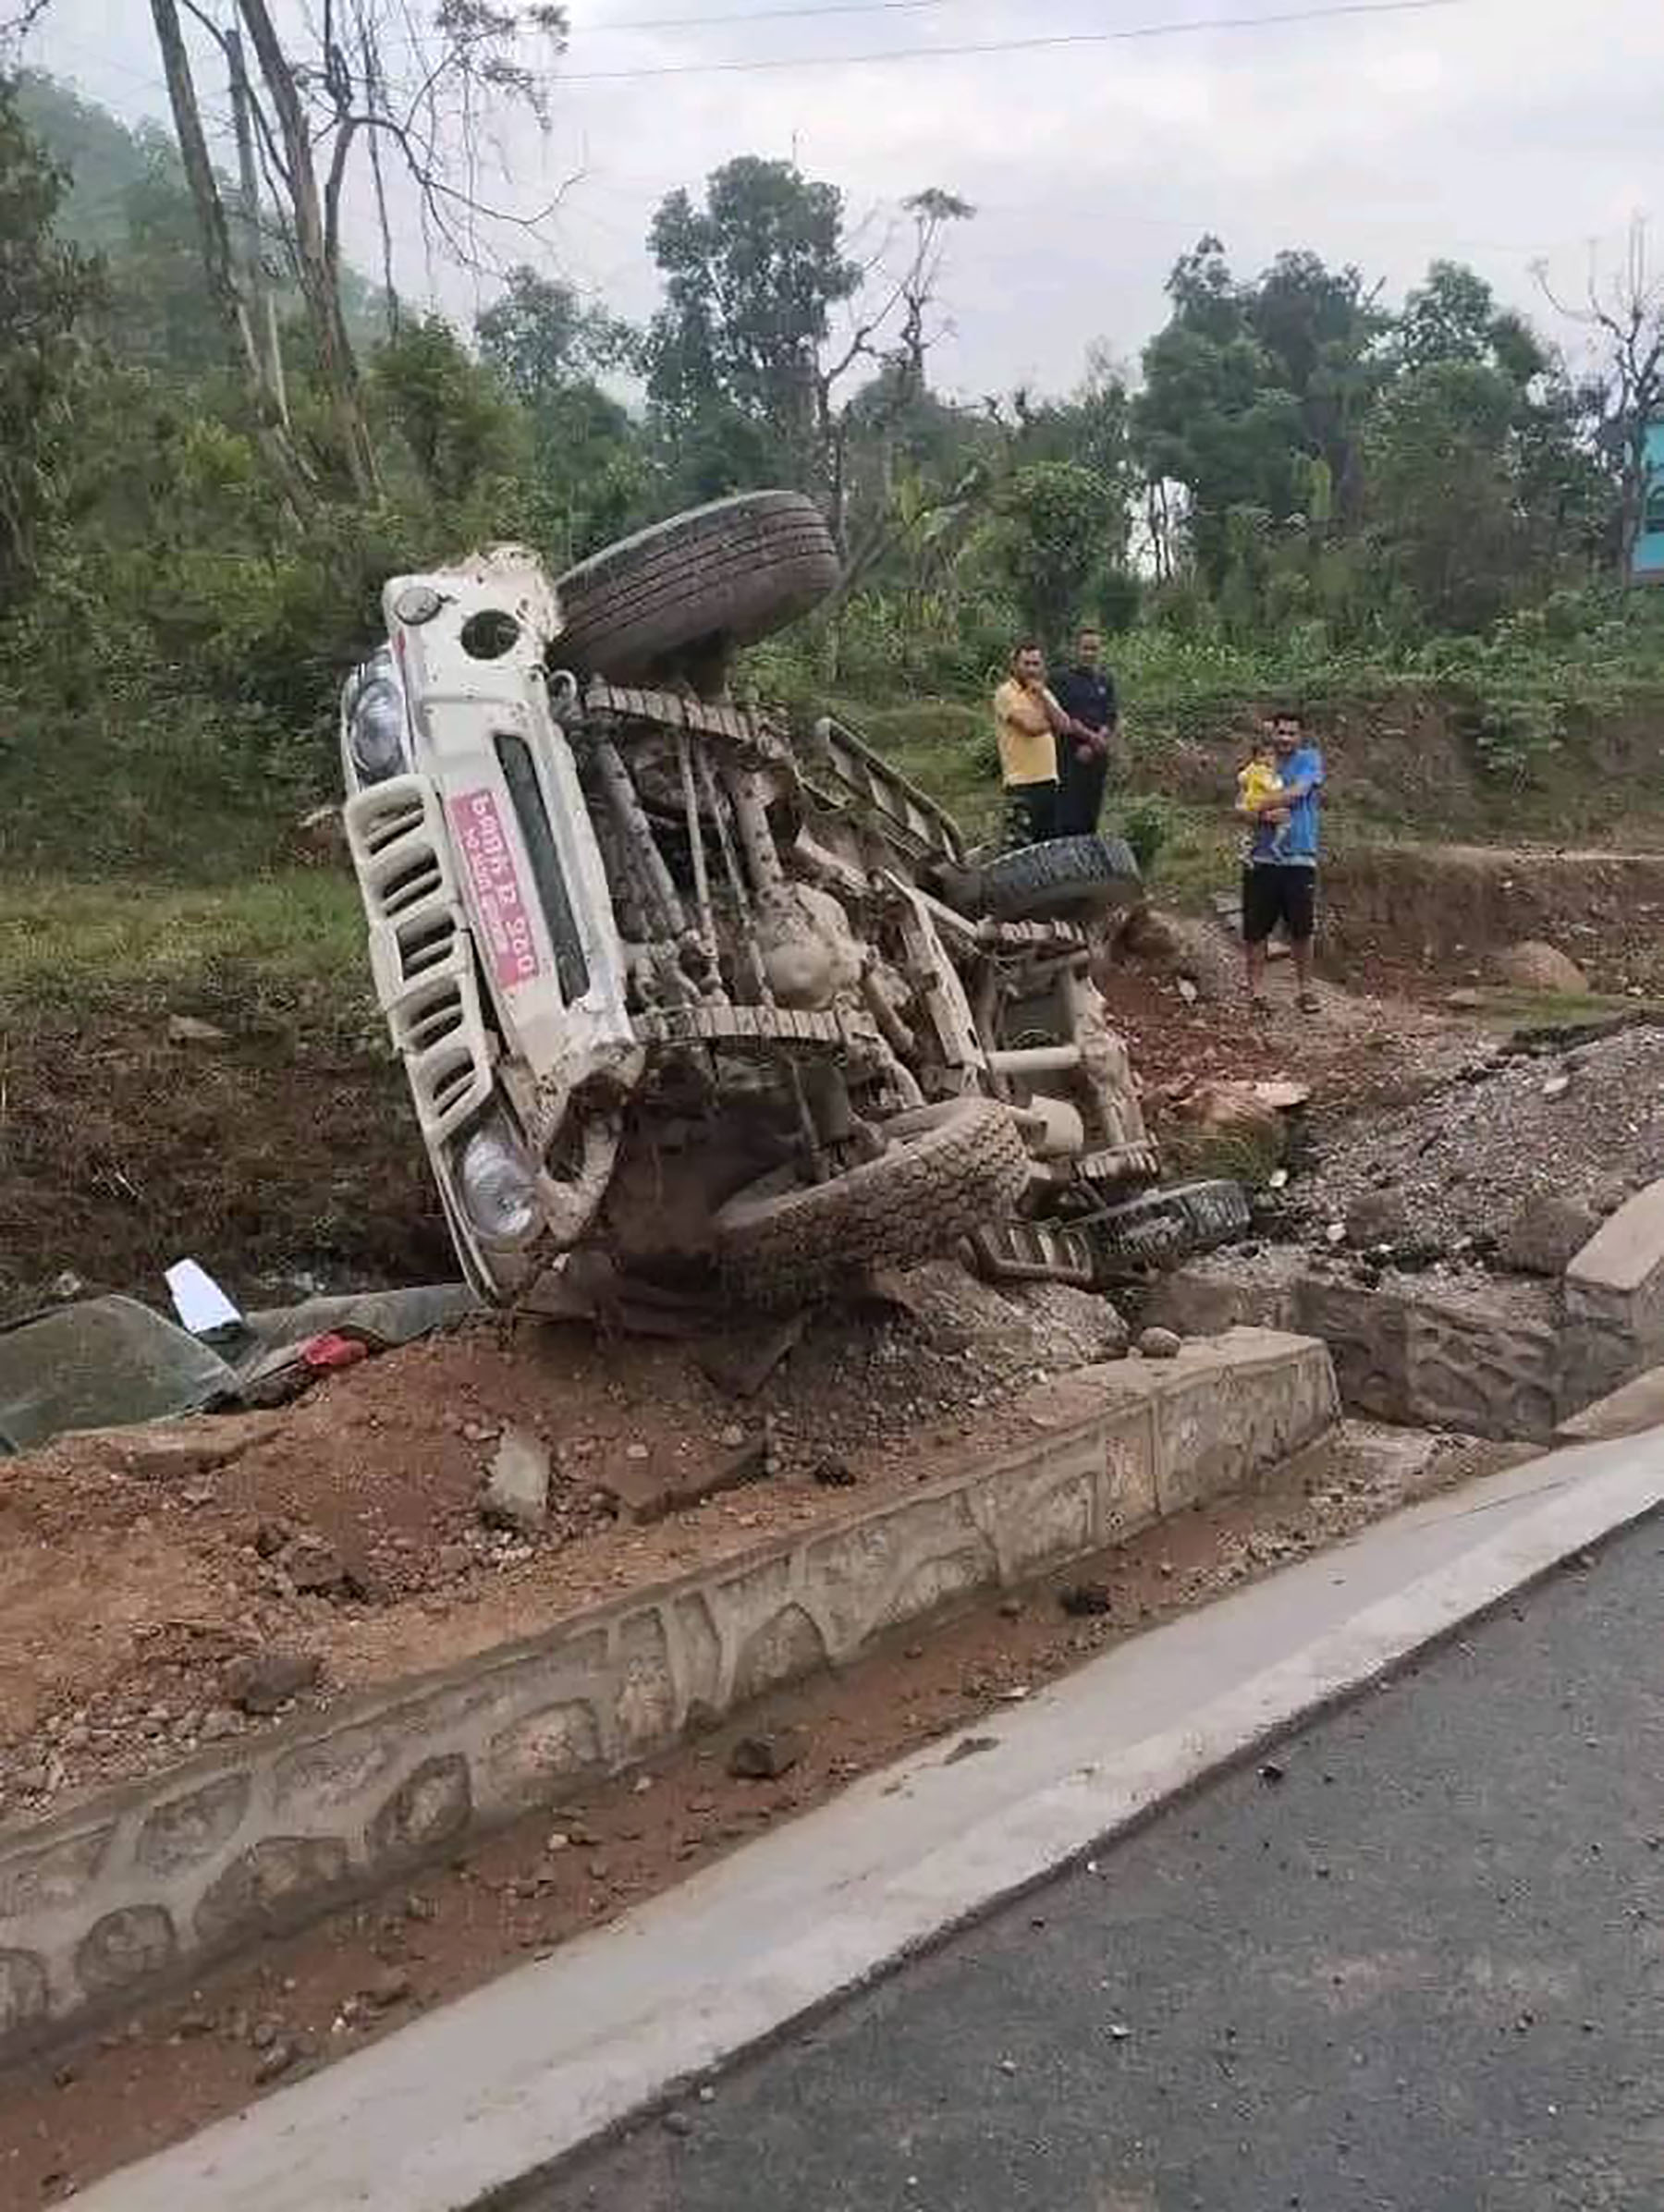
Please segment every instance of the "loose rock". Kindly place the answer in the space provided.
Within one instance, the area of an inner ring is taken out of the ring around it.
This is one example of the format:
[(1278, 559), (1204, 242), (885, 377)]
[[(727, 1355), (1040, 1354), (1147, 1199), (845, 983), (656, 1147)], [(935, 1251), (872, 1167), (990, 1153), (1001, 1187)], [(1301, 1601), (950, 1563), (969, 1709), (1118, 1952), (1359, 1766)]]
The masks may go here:
[(1545, 1194), (1527, 1202), (1503, 1234), (1499, 1253), (1504, 1265), (1517, 1272), (1556, 1278), (1600, 1228), (1600, 1217), (1592, 1207), (1554, 1194)]
[(325, 1539), (307, 1533), (293, 1538), (281, 1553), (279, 1562), (298, 1592), (323, 1594), (338, 1588), (347, 1581), (347, 1570), (338, 1553)]
[(1113, 1595), (1106, 1584), (1095, 1583), (1070, 1586), (1060, 1593), (1059, 1603), (1064, 1613), (1071, 1617), (1091, 1617), (1107, 1615), (1113, 1610)]
[(1590, 986), (1584, 972), (1569, 956), (1546, 941), (1527, 940), (1507, 947), (1496, 956), (1495, 967), (1502, 981), (1520, 989), (1555, 993), (1585, 993)]
[(177, 1045), (214, 1045), (229, 1042), (229, 1034), (226, 1030), (208, 1020), (187, 1015), (169, 1016), (166, 1025), (167, 1043)]
[(1402, 1196), (1395, 1191), (1364, 1192), (1349, 1206), (1346, 1218), (1347, 1239), (1354, 1247), (1364, 1248), (1397, 1242), (1407, 1234), (1409, 1227), (1408, 1211)]
[(800, 1731), (791, 1729), (740, 1737), (731, 1749), (727, 1770), (737, 1778), (762, 1780), (778, 1778), (798, 1764), (806, 1749)]
[(551, 1464), (548, 1449), (527, 1431), (512, 1427), (506, 1431), (494, 1459), (481, 1509), (486, 1522), (527, 1534), (540, 1533), (546, 1525)]
[(227, 1672), (226, 1687), (228, 1699), (244, 1712), (258, 1716), (268, 1716), (317, 1682), (322, 1673), (322, 1663), (316, 1656), (305, 1653), (275, 1649), (235, 1661)]
[(1143, 1357), (1155, 1360), (1172, 1360), (1179, 1356), (1182, 1348), (1182, 1338), (1174, 1331), (1167, 1327), (1153, 1326), (1145, 1329), (1138, 1337), (1136, 1349)]
[(290, 2070), (303, 2055), (300, 2046), (292, 2039), (281, 2037), (270, 2044), (263, 2052), (256, 2065), (254, 2078), (256, 2084), (262, 2085), (274, 2082)]

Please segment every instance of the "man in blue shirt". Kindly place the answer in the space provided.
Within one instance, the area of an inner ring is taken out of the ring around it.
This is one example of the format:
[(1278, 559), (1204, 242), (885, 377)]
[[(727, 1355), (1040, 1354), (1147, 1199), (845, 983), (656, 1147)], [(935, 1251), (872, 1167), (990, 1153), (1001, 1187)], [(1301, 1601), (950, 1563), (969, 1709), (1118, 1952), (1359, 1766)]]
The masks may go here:
[(1326, 778), (1321, 750), (1307, 742), (1300, 714), (1281, 709), (1269, 719), (1279, 788), (1239, 805), (1238, 813), (1249, 824), (1249, 842), (1243, 868), (1242, 919), (1251, 1008), (1256, 1014), (1267, 1010), (1264, 989), (1268, 941), (1280, 922), (1287, 935), (1296, 968), (1301, 1009), (1317, 1011), (1313, 978), (1321, 796)]
[(1102, 639), (1099, 630), (1088, 625), (1079, 632), (1072, 665), (1052, 678), (1052, 691), (1063, 712), (1079, 727), (1075, 732), (1058, 735), (1059, 795), (1058, 834), (1064, 837), (1094, 835), (1098, 827), (1109, 761), (1109, 747), (1118, 728), (1118, 701), (1113, 677), (1101, 666)]

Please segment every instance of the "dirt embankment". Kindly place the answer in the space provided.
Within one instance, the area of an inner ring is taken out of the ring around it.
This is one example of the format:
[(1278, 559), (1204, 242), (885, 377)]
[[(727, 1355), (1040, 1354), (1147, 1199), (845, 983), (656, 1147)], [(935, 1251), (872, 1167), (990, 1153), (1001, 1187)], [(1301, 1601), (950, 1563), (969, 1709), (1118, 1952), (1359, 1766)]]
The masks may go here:
[(1664, 851), (1637, 853), (1603, 849), (1405, 844), (1344, 848), (1325, 870), (1325, 944), (1331, 959), (1408, 964), (1455, 985), (1487, 975), (1496, 952), (1524, 941), (1549, 942), (1578, 964), (1595, 989), (1653, 995), (1664, 984)]
[[(73, 1789), (154, 1766), (258, 1723), (245, 1696), (248, 1666), (281, 1656), (308, 1662), (288, 1689), (311, 1700), (437, 1666), (538, 1630), (580, 1606), (676, 1573), (838, 1508), (848, 1487), (905, 1487), (936, 1473), (932, 1454), (970, 1438), (990, 1450), (1028, 1431), (1010, 1399), (1039, 1378), (1107, 1356), (1125, 1338), (1107, 1301), (1053, 1286), (993, 1289), (942, 1262), (899, 1279), (887, 1304), (820, 1314), (791, 1345), (756, 1398), (736, 1397), (710, 1378), (758, 1349), (747, 1337), (692, 1344), (608, 1341), (587, 1326), (480, 1323), (329, 1378), (288, 1412), (175, 1424), (158, 1444), (142, 1431), (111, 1431), (0, 1462), (0, 1816), (41, 1814)], [(531, 1533), (489, 1524), (483, 1489), (503, 1434), (512, 1427), (549, 1456), (546, 1523)], [(762, 1477), (650, 1525), (632, 1525), (633, 1501), (657, 1483), (695, 1486), (740, 1474)]]
[[(1664, 851), (1664, 699), (1633, 702), (1616, 714), (1571, 715), (1561, 744), (1535, 757), (1527, 776), (1502, 775), (1486, 766), (1460, 703), (1435, 695), (1404, 693), (1382, 699), (1324, 704), (1312, 710), (1312, 733), (1324, 749), (1329, 776), (1331, 843), (1339, 846), (1382, 836), (1464, 838), (1478, 842), (1560, 842)], [(1139, 747), (1135, 704), (1129, 703), (1137, 786), (1189, 804), (1229, 806), (1232, 778), (1255, 722), (1251, 701), (1234, 722), (1227, 714), (1208, 735), (1165, 739)]]
[[(60, 1274), (73, 1274), (90, 1289), (122, 1289), (157, 1302), (165, 1266), (189, 1253), (253, 1303), (280, 1302), (301, 1286), (356, 1288), (451, 1277), (455, 1265), (398, 1068), (388, 1056), (324, 1027), (250, 1025), (246, 1008), (199, 1000), (220, 1038), (170, 1042), (167, 1004), (6, 1020), (0, 1063), (0, 1322), (43, 1302)], [(342, 984), (349, 1006), (361, 991), (356, 974)]]

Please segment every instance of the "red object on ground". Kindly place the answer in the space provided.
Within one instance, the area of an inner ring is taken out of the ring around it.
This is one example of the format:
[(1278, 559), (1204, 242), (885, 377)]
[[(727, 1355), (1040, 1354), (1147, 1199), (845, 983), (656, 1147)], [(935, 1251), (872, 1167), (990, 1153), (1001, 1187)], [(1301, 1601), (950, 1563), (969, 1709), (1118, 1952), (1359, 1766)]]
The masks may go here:
[(315, 1372), (349, 1368), (368, 1357), (370, 1348), (362, 1339), (349, 1338), (330, 1331), (306, 1342), (300, 1352), (300, 1363)]

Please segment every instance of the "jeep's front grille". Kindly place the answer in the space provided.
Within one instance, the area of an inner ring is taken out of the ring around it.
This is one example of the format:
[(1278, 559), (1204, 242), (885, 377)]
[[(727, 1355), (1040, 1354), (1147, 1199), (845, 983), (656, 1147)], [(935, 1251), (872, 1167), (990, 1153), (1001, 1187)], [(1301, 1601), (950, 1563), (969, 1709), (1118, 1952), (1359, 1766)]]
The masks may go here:
[(450, 872), (439, 793), (427, 780), (411, 775), (356, 794), (345, 810), (349, 837), (370, 925), (370, 952), (379, 998), (395, 1045), (402, 1057), (424, 1137), (431, 1143), (447, 1138), (489, 1099), (493, 1089), (493, 1054), (482, 1013), (473, 947)]
[(441, 865), (435, 850), (414, 850), (404, 857), (404, 864), (385, 875), (379, 886), (383, 911), (390, 920), (408, 912), (410, 909), (431, 899), (443, 886)]
[(440, 907), (404, 923), (398, 933), (401, 967), (405, 980), (413, 981), (446, 963), (455, 944), (458, 923), (453, 910)]

